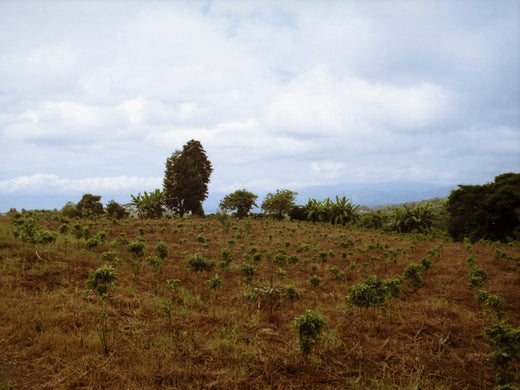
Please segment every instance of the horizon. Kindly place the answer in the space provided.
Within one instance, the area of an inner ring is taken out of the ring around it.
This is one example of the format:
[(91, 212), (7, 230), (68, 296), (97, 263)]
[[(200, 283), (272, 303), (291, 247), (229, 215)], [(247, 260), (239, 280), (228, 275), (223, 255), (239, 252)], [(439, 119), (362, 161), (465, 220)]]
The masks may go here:
[[(442, 185), (430, 183), (399, 181), (368, 183), (340, 183), (331, 185), (303, 187), (298, 190), (286, 188), (297, 193), (295, 204), (303, 205), (311, 198), (321, 200), (338, 196), (344, 196), (353, 201), (353, 203), (372, 208), (388, 205), (395, 205), (403, 203), (427, 201), (436, 198), (446, 198), (451, 190), (462, 184)], [(23, 210), (59, 210), (69, 202), (77, 204), (85, 193), (80, 194), (60, 194), (0, 196), (0, 213), (7, 213), (10, 209)], [(229, 193), (223, 192), (209, 192), (207, 198), (203, 203), (205, 213), (210, 214), (218, 211), (218, 203)], [(137, 192), (132, 194), (122, 193), (90, 193), (101, 196), (101, 202), (105, 207), (112, 199), (122, 205), (130, 202), (130, 195), (137, 195)], [(269, 192), (273, 194), (276, 190), (258, 191), (254, 192), (258, 197), (257, 201), (258, 207), (252, 209), (252, 212), (260, 212), (261, 202)], [(393, 199), (389, 203), (386, 199)]]

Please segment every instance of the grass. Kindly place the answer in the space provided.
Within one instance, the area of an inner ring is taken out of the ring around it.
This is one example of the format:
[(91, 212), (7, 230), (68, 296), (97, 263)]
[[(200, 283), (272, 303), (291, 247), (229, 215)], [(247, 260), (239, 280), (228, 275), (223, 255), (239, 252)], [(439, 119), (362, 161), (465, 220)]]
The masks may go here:
[[(489, 341), (482, 330), (496, 321), (492, 314), (484, 314), (468, 286), (470, 271), (464, 244), (431, 237), (362, 231), (331, 225), (268, 220), (234, 220), (229, 232), (214, 218), (112, 221), (108, 220), (79, 221), (85, 227), (91, 224), (91, 234), (107, 232), (98, 248), (87, 249), (85, 240), (61, 233), (55, 243), (38, 247), (39, 259), (33, 246), (14, 239), (9, 218), (0, 217), (0, 389), (99, 388), (132, 389), (153, 388), (272, 389), (344, 388), (375, 389), (485, 389), (494, 387), (494, 369), (487, 362)], [(386, 280), (403, 273), (408, 264), (418, 263), (437, 247), (441, 247), (416, 292), (404, 282), (402, 294), (379, 307), (367, 309), (346, 306), (345, 299), (350, 287), (372, 274)], [(505, 299), (504, 309), (511, 325), (520, 326), (520, 275), (496, 255), (498, 247), (513, 258), (520, 254), (520, 247), (486, 243), (473, 245), (473, 257), (487, 271), (486, 290)], [(144, 264), (138, 278), (124, 260), (130, 256), (124, 246), (111, 245), (123, 232), (131, 243), (142, 233), (146, 246), (145, 257), (152, 256), (159, 237), (170, 250), (159, 273)], [(111, 249), (122, 261), (115, 265), (118, 277), (103, 302), (94, 294), (85, 295), (88, 274), (103, 265), (102, 254)], [(290, 323), (309, 309), (319, 313), (329, 324), (307, 357), (300, 352), (297, 333)], [(186, 269), (186, 260), (196, 253), (218, 264), (213, 270), (196, 273)], [(255, 288), (280, 290), (275, 306), (252, 298)], [(282, 247), (288, 257), (298, 256), (297, 263), (270, 264)], [(242, 264), (253, 264), (256, 272), (249, 281), (238, 267)], [(217, 273), (223, 280), (219, 289), (211, 290), (206, 281)], [(53, 220), (39, 221), (47, 229), (57, 231), (63, 223)], [(224, 248), (233, 256), (226, 268), (219, 266)], [(299, 297), (293, 301), (286, 294), (286, 286), (293, 286)], [(182, 284), (171, 290), (165, 281), (179, 278)], [(345, 273), (345, 280), (336, 280), (331, 269)], [(308, 282), (312, 274), (322, 279), (318, 286)], [(262, 256), (254, 260), (251, 248)], [(285, 271), (283, 278), (277, 273), (280, 267)], [(170, 306), (166, 315), (165, 302)]]

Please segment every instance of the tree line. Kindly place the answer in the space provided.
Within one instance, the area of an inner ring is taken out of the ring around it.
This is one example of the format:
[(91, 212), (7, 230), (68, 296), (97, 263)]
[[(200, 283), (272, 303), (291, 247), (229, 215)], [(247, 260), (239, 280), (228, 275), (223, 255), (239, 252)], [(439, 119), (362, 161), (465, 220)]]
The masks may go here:
[[(296, 192), (286, 189), (279, 189), (267, 195), (260, 206), (263, 213), (275, 218), (345, 225), (352, 224), (362, 228), (394, 231), (403, 233), (414, 232), (425, 232), (435, 229), (447, 231), (455, 240), (462, 240), (466, 237), (475, 242), (481, 239), (507, 241), (520, 240), (520, 173), (506, 173), (496, 177), (494, 182), (483, 185), (461, 185), (451, 192), (447, 200), (441, 204), (424, 203), (393, 207), (387, 210), (364, 211), (345, 196), (322, 200), (311, 199), (304, 205), (295, 205)], [(167, 159), (162, 189), (132, 195), (129, 204), (121, 205), (112, 200), (103, 208), (99, 195), (85, 194), (78, 204), (67, 203), (60, 213), (70, 217), (85, 217), (105, 214), (117, 218), (124, 218), (131, 212), (142, 218), (159, 218), (167, 214), (204, 216), (203, 203), (208, 194), (208, 186), (213, 169), (204, 149), (199, 141), (191, 140), (185, 144), (181, 150), (177, 150)], [(257, 203), (258, 196), (245, 189), (239, 189), (225, 196), (220, 203), (218, 214), (232, 213), (237, 219), (247, 217), (253, 208), (259, 207)]]

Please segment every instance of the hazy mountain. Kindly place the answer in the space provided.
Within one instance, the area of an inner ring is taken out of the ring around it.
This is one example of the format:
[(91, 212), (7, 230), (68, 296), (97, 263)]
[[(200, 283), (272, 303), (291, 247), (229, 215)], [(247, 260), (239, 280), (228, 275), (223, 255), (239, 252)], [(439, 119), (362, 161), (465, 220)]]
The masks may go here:
[[(371, 207), (409, 202), (419, 201), (439, 197), (443, 198), (449, 196), (451, 190), (457, 188), (457, 185), (439, 185), (427, 183), (409, 182), (387, 182), (383, 183), (349, 183), (333, 185), (319, 186), (312, 186), (300, 189), (296, 199), (296, 204), (306, 204), (309, 198), (313, 198), (321, 200), (328, 198), (335, 199), (336, 195), (351, 198), (354, 204), (364, 205)], [(218, 209), (218, 203), (228, 194), (222, 193), (211, 193), (204, 204), (205, 213), (211, 213)], [(260, 193), (256, 192), (259, 197), (257, 202), (259, 206), (267, 194), (267, 192)]]
[[(417, 201), (439, 197), (447, 197), (452, 189), (456, 189), (458, 185), (437, 185), (428, 183), (408, 182), (387, 182), (383, 183), (355, 183), (320, 186), (312, 186), (300, 189), (296, 200), (297, 204), (306, 204), (309, 197), (321, 200), (328, 197), (334, 199), (336, 195), (345, 196), (352, 199), (353, 203), (373, 207), (383, 205)], [(24, 208), (28, 210), (35, 209), (61, 209), (69, 200), (77, 204), (83, 195), (68, 195), (58, 194), (56, 195), (19, 195), (0, 196), (0, 212), (5, 212), (12, 208), (20, 210)], [(209, 214), (216, 211), (220, 202), (227, 194), (223, 193), (210, 193), (204, 204), (205, 212)], [(130, 201), (130, 194), (102, 194), (102, 202), (106, 204), (113, 199), (120, 203), (126, 203)], [(257, 202), (259, 207), (268, 192), (255, 192), (259, 197)], [(252, 211), (258, 212), (259, 208)]]

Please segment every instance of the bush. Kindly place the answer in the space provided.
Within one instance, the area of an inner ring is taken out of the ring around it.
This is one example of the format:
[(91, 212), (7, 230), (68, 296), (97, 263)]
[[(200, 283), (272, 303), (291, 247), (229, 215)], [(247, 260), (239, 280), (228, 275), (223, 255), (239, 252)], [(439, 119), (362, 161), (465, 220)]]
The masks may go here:
[(398, 275), (391, 279), (385, 280), (380, 280), (376, 275), (372, 275), (365, 278), (364, 282), (350, 287), (349, 292), (346, 298), (347, 303), (359, 307), (368, 309), (383, 303), (390, 299), (400, 297), (402, 286), (402, 278)]
[(323, 329), (327, 326), (327, 322), (318, 314), (308, 309), (307, 312), (297, 318), (295, 318), (291, 324), (298, 332), (300, 348), (301, 352), (305, 355), (309, 354), (312, 346), (320, 340)]
[(92, 291), (96, 291), (100, 299), (102, 300), (107, 297), (107, 292), (108, 288), (113, 286), (113, 283), (117, 278), (116, 270), (111, 266), (105, 265), (90, 273), (89, 277), (85, 283), (86, 287), (90, 289), (86, 292), (88, 293)]
[(404, 277), (409, 285), (415, 290), (419, 289), (421, 287), (423, 279), (423, 273), (425, 270), (422, 265), (412, 263), (407, 265), (404, 271)]
[(200, 253), (196, 253), (186, 261), (187, 268), (191, 271), (200, 273), (201, 277), (203, 272), (207, 271), (211, 271), (215, 266), (215, 262), (206, 260)]
[(238, 266), (238, 269), (245, 275), (247, 280), (250, 281), (251, 281), (253, 277), (256, 273), (256, 271), (255, 267), (248, 263), (246, 263), (244, 262)]
[(309, 281), (312, 286), (315, 287), (319, 286), (321, 284), (322, 280), (323, 279), (316, 275), (312, 275), (309, 277)]
[(477, 287), (481, 286), (486, 282), (487, 278), (487, 274), (485, 270), (485, 269), (480, 266), (473, 266), (470, 271), (469, 284), (469, 288), (473, 290)]

